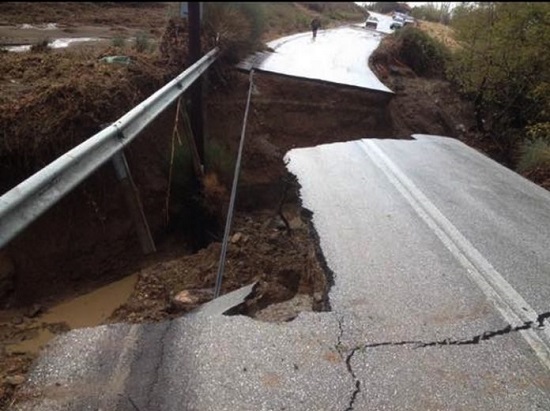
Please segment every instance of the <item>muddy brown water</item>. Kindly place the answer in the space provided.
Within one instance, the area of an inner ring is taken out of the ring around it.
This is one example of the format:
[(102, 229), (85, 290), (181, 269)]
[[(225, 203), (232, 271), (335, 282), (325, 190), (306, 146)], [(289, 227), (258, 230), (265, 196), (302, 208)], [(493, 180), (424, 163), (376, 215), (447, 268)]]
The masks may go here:
[(7, 345), (7, 351), (11, 353), (19, 352), (26, 353), (38, 353), (42, 347), (57, 335), (52, 332), (48, 326), (55, 326), (61, 323), (65, 329), (73, 329), (97, 326), (105, 322), (116, 309), (128, 300), (137, 281), (137, 273), (97, 289), (91, 292), (65, 301), (49, 309), (32, 320), (35, 325), (34, 332), (22, 341)]

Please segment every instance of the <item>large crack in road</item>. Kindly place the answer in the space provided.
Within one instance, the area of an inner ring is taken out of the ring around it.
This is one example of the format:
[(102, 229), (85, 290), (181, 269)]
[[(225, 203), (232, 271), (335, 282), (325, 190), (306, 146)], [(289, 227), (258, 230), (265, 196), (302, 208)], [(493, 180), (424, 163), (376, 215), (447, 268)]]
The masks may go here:
[(336, 349), (346, 365), (347, 370), (354, 382), (354, 388), (351, 393), (348, 405), (345, 411), (353, 411), (358, 394), (361, 392), (362, 382), (355, 372), (352, 363), (353, 358), (357, 352), (362, 352), (368, 349), (375, 348), (392, 346), (393, 347), (411, 346), (415, 349), (448, 346), (476, 345), (500, 336), (504, 336), (526, 330), (539, 330), (544, 328), (547, 321), (550, 317), (550, 311), (538, 315), (536, 321), (525, 321), (522, 325), (516, 326), (508, 325), (496, 330), (486, 331), (468, 338), (462, 339), (449, 338), (433, 341), (412, 340), (392, 341), (369, 343), (358, 345), (351, 349), (346, 349), (343, 343), (344, 333), (345, 335), (344, 316), (341, 316), (337, 319), (338, 323), (339, 333), (337, 337)]
[(375, 348), (383, 346), (398, 346), (411, 345), (415, 348), (424, 348), (438, 346), (465, 345), (474, 345), (493, 338), (525, 330), (536, 329), (540, 329), (544, 327), (544, 318), (547, 318), (549, 313), (545, 313), (538, 316), (537, 322), (527, 321), (521, 325), (517, 326), (508, 325), (500, 329), (492, 331), (487, 331), (467, 339), (456, 339), (450, 338), (434, 341), (427, 342), (416, 340), (411, 341), (383, 342), (366, 344), (360, 347), (359, 349)]

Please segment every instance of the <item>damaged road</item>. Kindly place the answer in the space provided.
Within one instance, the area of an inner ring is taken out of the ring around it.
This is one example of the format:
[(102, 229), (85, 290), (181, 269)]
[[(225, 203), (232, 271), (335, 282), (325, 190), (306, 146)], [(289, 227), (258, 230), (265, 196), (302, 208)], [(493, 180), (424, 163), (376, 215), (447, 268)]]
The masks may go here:
[[(152, 324), (115, 324), (72, 331), (59, 337), (44, 351), (15, 398), (12, 410), (351, 410), (520, 410), (550, 409), (550, 328), (548, 324), (550, 293), (550, 254), (546, 243), (550, 225), (550, 194), (455, 140), (440, 137), (416, 136), (414, 140), (361, 140), (291, 150), (286, 156), (288, 170), (298, 178), (302, 207), (309, 212), (325, 272), (332, 285), (327, 297), (331, 312), (303, 312), (290, 322), (266, 323), (244, 316), (201, 313)], [(311, 48), (321, 46), (326, 39), (321, 35), (318, 42), (303, 45)], [(352, 34), (362, 38), (365, 34), (356, 30)]]
[[(288, 168), (300, 181), (303, 206), (313, 213), (313, 224), (332, 284), (328, 297), (332, 312), (302, 313), (291, 322), (265, 323), (247, 317), (200, 313), (163, 323), (133, 325), (119, 324), (73, 331), (57, 339), (41, 357), (13, 408), (17, 410), (179, 410), (183, 409), (204, 410), (443, 410), (529, 410), (550, 408), (549, 314), (550, 256), (541, 238), (550, 228), (550, 194), (457, 141), (441, 137), (415, 136), (415, 140), (363, 140), (292, 150), (287, 154)], [(514, 263), (513, 270), (498, 259), (504, 254)]]
[(328, 267), (334, 272), (335, 283), (330, 292), (331, 307), (341, 317), (339, 344), (355, 386), (348, 409), (370, 410), (467, 409), (547, 409), (550, 403), (550, 332), (547, 322), (550, 297), (550, 255), (542, 240), (550, 227), (550, 197), (547, 192), (454, 139), (416, 135), (414, 140), (361, 140), (293, 150), (287, 154), (288, 166), (300, 181), (303, 206), (313, 211), (313, 220)]

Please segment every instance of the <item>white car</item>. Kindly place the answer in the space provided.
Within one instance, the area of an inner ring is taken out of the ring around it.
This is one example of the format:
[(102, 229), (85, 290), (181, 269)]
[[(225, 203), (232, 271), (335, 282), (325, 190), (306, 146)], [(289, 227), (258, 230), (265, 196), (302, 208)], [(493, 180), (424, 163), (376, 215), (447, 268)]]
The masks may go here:
[(404, 26), (404, 22), (394, 20), (391, 24), (390, 27), (390, 29), (394, 30), (402, 28)]
[(365, 26), (367, 28), (371, 28), (376, 29), (379, 21), (378, 18), (371, 16), (370, 15), (366, 21)]
[(413, 17), (400, 13), (395, 13), (393, 16), (393, 21), (391, 25), (390, 24), (390, 29), (395, 30), (403, 27), (412, 23), (414, 26), (415, 20)]

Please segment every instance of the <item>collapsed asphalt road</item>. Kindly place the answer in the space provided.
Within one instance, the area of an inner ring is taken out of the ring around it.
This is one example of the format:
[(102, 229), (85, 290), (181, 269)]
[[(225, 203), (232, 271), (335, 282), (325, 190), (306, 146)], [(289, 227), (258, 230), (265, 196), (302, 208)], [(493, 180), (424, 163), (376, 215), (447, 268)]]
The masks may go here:
[(284, 410), (451, 410), (529, 410), (550, 408), (550, 373), (549, 338), (550, 256), (543, 240), (550, 227), (550, 194), (456, 140), (418, 135), (416, 140), (363, 140), (293, 150), (287, 154), (288, 167), (300, 180), (303, 205), (313, 212), (313, 221), (326, 262), (335, 282), (329, 294), (332, 312), (300, 314), (293, 322), (278, 324), (264, 323), (240, 316), (198, 315), (158, 324), (114, 325), (73, 331), (57, 339), (39, 360), (14, 410)]
[(546, 245), (550, 226), (550, 194), (457, 141), (445, 138), (417, 136), (417, 140), (363, 140), (293, 150), (287, 154), (288, 168), (298, 178), (303, 206), (312, 212), (321, 251), (334, 284), (329, 293), (330, 312), (300, 314), (294, 321), (280, 324), (264, 323), (243, 316), (199, 315), (156, 324), (120, 324), (72, 331), (56, 339), (38, 360), (12, 409), (17, 410), (362, 410), (521, 410), (550, 409), (550, 304), (550, 253)]

